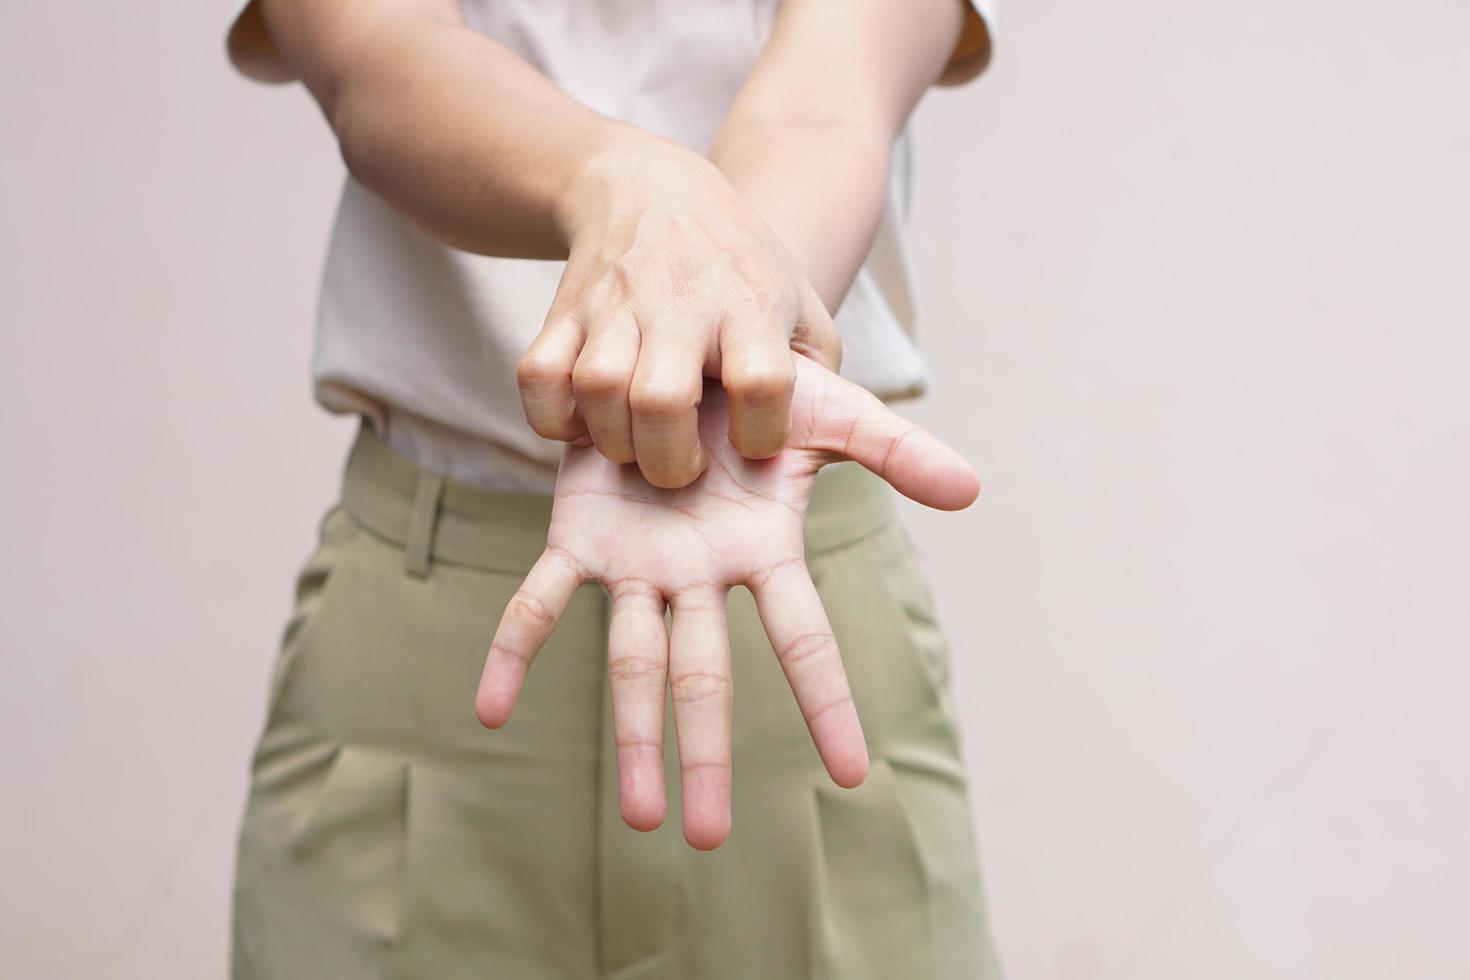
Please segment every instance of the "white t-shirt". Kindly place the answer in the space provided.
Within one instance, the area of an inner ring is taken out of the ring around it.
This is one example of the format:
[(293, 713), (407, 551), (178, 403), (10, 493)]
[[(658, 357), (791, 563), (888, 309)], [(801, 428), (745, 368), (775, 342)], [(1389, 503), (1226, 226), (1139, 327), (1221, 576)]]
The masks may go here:
[[(540, 330), (565, 263), (478, 256), (443, 244), (348, 176), (345, 183), (330, 240), (317, 315), (313, 369), (315, 398), (330, 411), (362, 414), (389, 444), (419, 464), (456, 479), (504, 489), (550, 493), (562, 445), (536, 436), (523, 417), (515, 375), (517, 361)], [(770, 35), (777, 0), (461, 0), (465, 24), (509, 47), (576, 99), (601, 112), (703, 152), (709, 147), (728, 107)], [(881, 227), (869, 255), (835, 317), (844, 345), (842, 374), (886, 399), (912, 397), (926, 386), (925, 365), (914, 339), (913, 277), (904, 233), (909, 175), (907, 132), (897, 140)], [(960, 80), (982, 69), (988, 45), (968, 63), (951, 64), (946, 80)], [(251, 0), (232, 0), (231, 48), (236, 44), (233, 28)], [(993, 27), (990, 2), (972, 0), (975, 12)]]

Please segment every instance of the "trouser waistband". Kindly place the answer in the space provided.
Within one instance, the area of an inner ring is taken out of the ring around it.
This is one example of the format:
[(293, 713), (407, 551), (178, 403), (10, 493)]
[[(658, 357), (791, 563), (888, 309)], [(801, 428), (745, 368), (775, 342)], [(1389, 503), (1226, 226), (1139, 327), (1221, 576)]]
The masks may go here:
[[(349, 513), (376, 535), (404, 549), (408, 572), (423, 577), (435, 561), (523, 575), (544, 549), (552, 508), (551, 496), (505, 491), (454, 481), (419, 466), (389, 447), (365, 425), (360, 431), (346, 465), (342, 502)], [(897, 520), (893, 494), (885, 482), (854, 463), (846, 462), (826, 466), (818, 475), (805, 522), (806, 551), (809, 557), (836, 550), (865, 538)]]

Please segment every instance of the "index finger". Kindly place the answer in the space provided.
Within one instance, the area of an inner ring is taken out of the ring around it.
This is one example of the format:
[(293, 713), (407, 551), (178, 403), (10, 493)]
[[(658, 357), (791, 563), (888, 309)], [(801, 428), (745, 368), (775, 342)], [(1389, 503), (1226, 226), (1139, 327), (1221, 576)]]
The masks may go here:
[(532, 429), (544, 438), (570, 442), (586, 432), (585, 426), (578, 416), (572, 381), (572, 372), (585, 340), (585, 334), (579, 322), (571, 316), (554, 315), (533, 342), (517, 364), (517, 382), (526, 418)]

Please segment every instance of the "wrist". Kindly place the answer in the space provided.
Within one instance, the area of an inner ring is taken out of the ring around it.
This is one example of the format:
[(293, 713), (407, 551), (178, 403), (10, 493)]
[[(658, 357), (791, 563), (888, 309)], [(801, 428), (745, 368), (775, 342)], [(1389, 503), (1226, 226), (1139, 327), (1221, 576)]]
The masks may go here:
[(588, 135), (584, 152), (578, 155), (554, 203), (554, 221), (568, 249), (585, 229), (605, 224), (611, 212), (625, 210), (618, 200), (633, 208), (646, 207), (657, 198), (672, 196), (682, 187), (705, 180), (729, 185), (717, 167), (699, 154), (679, 144), (621, 121), (599, 117), (600, 122)]
[(835, 310), (841, 303), (868, 252), (879, 225), (887, 192), (893, 142), (881, 126), (859, 119), (814, 119), (774, 116), (733, 115), (727, 118), (710, 150), (710, 158), (746, 202), (767, 221), (829, 310)]
[(656, 138), (625, 122), (598, 116), (589, 127), (580, 153), (576, 155), (563, 180), (553, 206), (553, 218), (563, 241), (569, 250), (581, 231), (607, 212), (613, 193), (626, 183), (626, 174), (636, 168), (630, 162), (647, 154), (647, 145)]

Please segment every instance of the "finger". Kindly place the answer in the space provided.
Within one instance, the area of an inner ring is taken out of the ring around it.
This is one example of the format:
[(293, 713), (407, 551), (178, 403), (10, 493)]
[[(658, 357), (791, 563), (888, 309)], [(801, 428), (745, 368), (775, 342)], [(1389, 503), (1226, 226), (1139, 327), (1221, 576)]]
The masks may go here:
[(681, 594), (673, 598), (670, 677), (681, 769), (681, 790), (685, 839), (697, 849), (708, 850), (717, 847), (729, 836), (731, 817), (731, 703), (732, 691), (724, 595), (703, 592)]
[(552, 316), (517, 364), (517, 381), (527, 421), (538, 434), (549, 439), (572, 441), (587, 431), (577, 414), (572, 384), (572, 373), (584, 340), (584, 331), (576, 318), (565, 315)]
[(507, 721), (532, 661), (550, 636), (576, 590), (589, 577), (578, 562), (563, 550), (548, 548), (540, 557), (506, 607), (490, 647), (476, 699), (476, 714), (482, 724), (490, 728), (499, 728)]
[(838, 785), (851, 788), (864, 782), (869, 760), (865, 740), (835, 638), (807, 567), (800, 559), (775, 566), (751, 584), (758, 612), (808, 726), (809, 732), (830, 776)]
[(695, 340), (699, 332), (692, 323), (665, 322), (652, 331), (645, 330), (629, 395), (636, 459), (646, 479), (655, 486), (670, 489), (686, 486), (704, 470), (705, 462), (698, 434), (698, 407), (702, 393), (705, 352)]
[(892, 411), (873, 394), (805, 359), (797, 359), (798, 388), (808, 387), (800, 399), (804, 423), (801, 427), (803, 448), (826, 450), (856, 461), (885, 480), (901, 493), (925, 505), (945, 510), (958, 510), (969, 506), (979, 494), (979, 476), (966, 460), (932, 434)]
[(664, 706), (667, 675), (668, 642), (664, 624), (665, 603), (661, 594), (651, 588), (626, 585), (614, 589), (609, 632), (609, 676), (618, 767), (621, 811), (625, 823), (637, 830), (650, 831), (662, 824), (666, 809), (663, 756)]
[(638, 326), (630, 311), (619, 309), (595, 321), (573, 369), (573, 388), (578, 412), (598, 450), (607, 458), (618, 463), (632, 463), (636, 460), (628, 401), (631, 382), (638, 360), (640, 337)]
[(828, 310), (815, 290), (808, 284), (803, 296), (802, 308), (789, 343), (791, 349), (815, 361), (834, 373), (839, 372), (842, 356), (842, 344), (839, 332)]
[(761, 460), (776, 455), (785, 446), (790, 433), (791, 403), (795, 382), (793, 355), (784, 333), (778, 329), (757, 324), (736, 325), (721, 333), (721, 382), (730, 402), (729, 440), (742, 457)]

